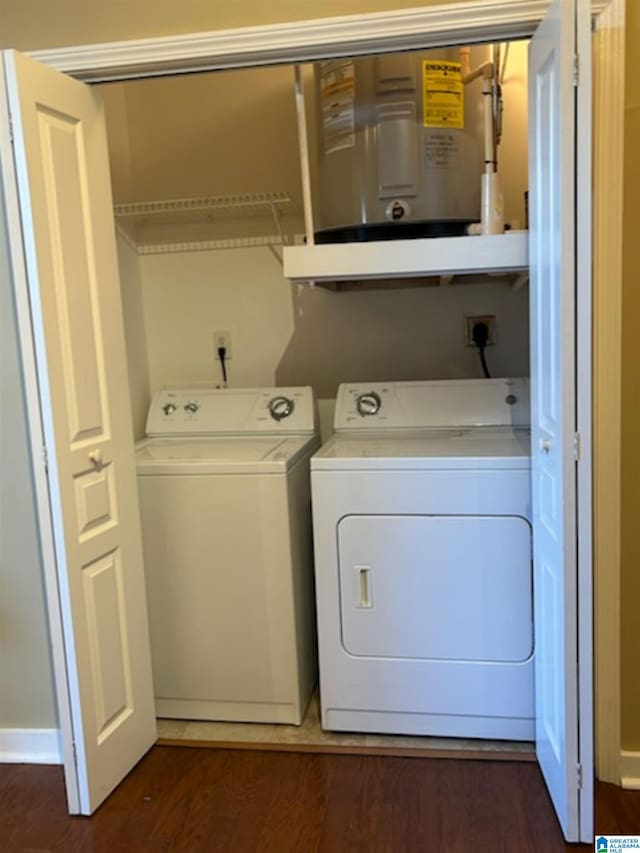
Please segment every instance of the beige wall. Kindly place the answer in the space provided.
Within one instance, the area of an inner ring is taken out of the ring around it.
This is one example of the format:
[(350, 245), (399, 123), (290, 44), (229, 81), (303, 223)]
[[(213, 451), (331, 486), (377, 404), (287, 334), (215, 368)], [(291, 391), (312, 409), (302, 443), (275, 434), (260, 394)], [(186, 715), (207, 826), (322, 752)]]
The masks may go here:
[(324, 0), (205, 0), (138, 0), (61, 0), (45, 3), (40, 0), (2, 0), (0, 42), (3, 47), (29, 50), (195, 32), (245, 26), (408, 8), (452, 1), (448, 0)]
[(640, 218), (638, 212), (638, 198), (640, 194), (640, 71), (637, 64), (636, 50), (640, 44), (640, 5), (636, 2), (627, 2), (625, 126), (623, 242), (622, 417), (622, 725), (622, 746), (629, 750), (640, 750), (640, 537), (638, 533), (638, 515), (640, 511), (640, 451), (638, 444), (640, 429)]
[[(506, 283), (391, 290), (362, 289), (337, 295), (318, 289), (293, 289), (283, 278), (280, 264), (267, 248), (140, 256), (151, 386), (215, 382), (221, 378), (214, 358), (213, 331), (230, 330), (234, 354), (228, 370), (232, 385), (313, 384), (318, 397), (332, 398), (340, 381), (431, 378), (479, 375), (477, 355), (462, 344), (463, 316), (468, 313), (497, 314), (498, 344), (488, 356), (496, 375), (527, 374), (527, 291), (512, 292)], [(301, 209), (300, 172), (292, 68), (281, 67), (214, 73), (101, 85), (106, 101), (114, 190), (118, 202), (269, 191), (289, 192)], [(505, 128), (500, 154), (506, 193), (506, 218), (524, 218), (523, 193), (527, 186), (526, 43), (511, 45), (505, 83)], [(141, 242), (172, 242), (274, 233), (272, 220), (221, 220), (214, 210), (210, 220), (169, 222), (151, 217), (133, 229)], [(284, 222), (288, 232), (299, 231), (302, 225), (295, 217)], [(134, 408), (143, 406), (139, 389), (133, 389)]]
[(503, 92), (504, 106), (502, 139), (498, 150), (499, 166), (504, 192), (504, 204), (505, 220), (509, 222), (515, 220), (519, 221), (520, 227), (524, 228), (526, 218), (524, 200), (524, 194), (528, 186), (528, 41), (513, 42), (509, 47), (503, 83)]
[(127, 109), (126, 89), (124, 84), (108, 84), (99, 87), (104, 106), (108, 140), (112, 191), (114, 202), (129, 202), (134, 196), (133, 179), (131, 168), (131, 148), (129, 134), (129, 123)]
[(253, 249), (150, 255), (141, 257), (141, 266), (151, 386), (153, 392), (166, 385), (215, 384), (221, 381), (219, 362), (215, 360), (214, 331), (228, 331), (231, 336), (232, 357), (228, 366), (230, 384), (236, 388), (275, 384), (275, 371), (294, 329), (291, 285), (283, 279), (281, 266), (266, 247)]
[(127, 356), (128, 372), (134, 439), (139, 440), (145, 436), (145, 425), (150, 399), (150, 388), (148, 358), (139, 257), (136, 251), (122, 236), (118, 235), (117, 245)]
[(43, 583), (23, 388), (18, 348), (15, 311), (11, 287), (12, 279), (8, 263), (4, 210), (0, 204), (0, 392), (2, 403), (0, 407), (0, 576), (0, 728), (56, 728), (57, 722), (45, 611)]
[(357, 289), (342, 293), (327, 292), (320, 289), (301, 288), (294, 293), (295, 329), (276, 372), (277, 384), (311, 384), (320, 398), (334, 397), (339, 382), (434, 379), (450, 379), (483, 376), (476, 349), (464, 346), (463, 331), (465, 314), (495, 315), (497, 344), (487, 351), (487, 362), (493, 376), (527, 376), (529, 372), (528, 347), (528, 293), (526, 287), (516, 292), (505, 282), (454, 285), (442, 288), (438, 286), (391, 289)]
[(300, 201), (300, 183), (293, 71), (291, 65), (273, 68), (253, 69), (150, 79), (98, 86), (107, 97), (106, 103), (115, 197), (118, 202), (254, 192), (290, 192)]
[(150, 256), (141, 257), (145, 316), (152, 390), (171, 384), (213, 383), (220, 380), (219, 366), (215, 361), (213, 331), (229, 330), (232, 341), (232, 359), (229, 364), (229, 379), (232, 386), (312, 384), (318, 397), (333, 398), (339, 382), (389, 379), (454, 378), (481, 375), (476, 351), (463, 345), (463, 316), (469, 313), (497, 315), (497, 345), (489, 350), (486, 357), (495, 376), (528, 375), (528, 289), (513, 291), (507, 283), (355, 291), (340, 293), (291, 284), (282, 277), (282, 268), (266, 247)]

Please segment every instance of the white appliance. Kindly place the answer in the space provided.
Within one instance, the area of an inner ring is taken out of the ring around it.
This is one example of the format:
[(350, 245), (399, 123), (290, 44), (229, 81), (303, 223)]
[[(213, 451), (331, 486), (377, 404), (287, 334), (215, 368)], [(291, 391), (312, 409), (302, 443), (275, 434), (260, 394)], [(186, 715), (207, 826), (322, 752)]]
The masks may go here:
[(317, 678), (310, 507), (309, 458), (319, 446), (312, 389), (305, 387), (225, 390), (165, 390), (154, 395), (147, 422), (147, 439), (137, 445), (136, 451), (157, 716), (196, 719), (300, 724)]
[(322, 723), (324, 729), (499, 739), (533, 739), (534, 731), (532, 566), (530, 510), (529, 405), (527, 380), (475, 380), (350, 384), (340, 386), (335, 413), (335, 434), (311, 460)]

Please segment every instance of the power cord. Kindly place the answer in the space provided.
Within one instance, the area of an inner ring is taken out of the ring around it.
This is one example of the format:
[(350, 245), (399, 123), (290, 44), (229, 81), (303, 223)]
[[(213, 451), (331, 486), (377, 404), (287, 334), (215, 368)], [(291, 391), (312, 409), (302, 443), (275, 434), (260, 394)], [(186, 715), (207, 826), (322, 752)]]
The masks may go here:
[(226, 346), (221, 346), (216, 349), (219, 361), (220, 359), (223, 382), (224, 387), (227, 387), (227, 380), (226, 357)]
[(487, 324), (483, 322), (478, 322), (473, 325), (472, 334), (473, 341), (477, 348), (484, 375), (487, 378), (491, 378), (487, 365), (485, 357), (485, 350), (489, 336), (489, 329)]

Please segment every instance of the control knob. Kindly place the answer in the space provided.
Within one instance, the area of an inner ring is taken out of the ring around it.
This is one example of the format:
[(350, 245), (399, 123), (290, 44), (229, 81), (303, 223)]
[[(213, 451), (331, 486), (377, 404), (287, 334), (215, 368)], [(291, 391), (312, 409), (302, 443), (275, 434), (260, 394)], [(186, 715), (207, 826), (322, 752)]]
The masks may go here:
[(271, 399), (268, 404), (268, 410), (271, 418), (277, 421), (280, 421), (290, 416), (294, 410), (295, 404), (293, 400), (284, 396), (278, 396)]
[(167, 416), (171, 414), (176, 411), (177, 406), (173, 403), (169, 402), (162, 406), (163, 413)]
[(380, 396), (375, 391), (371, 391), (359, 395), (356, 400), (356, 407), (359, 414), (364, 417), (375, 415), (379, 412), (382, 404)]
[(191, 414), (195, 414), (198, 410), (199, 409), (199, 405), (195, 402), (187, 402), (184, 407), (185, 411), (186, 411)]

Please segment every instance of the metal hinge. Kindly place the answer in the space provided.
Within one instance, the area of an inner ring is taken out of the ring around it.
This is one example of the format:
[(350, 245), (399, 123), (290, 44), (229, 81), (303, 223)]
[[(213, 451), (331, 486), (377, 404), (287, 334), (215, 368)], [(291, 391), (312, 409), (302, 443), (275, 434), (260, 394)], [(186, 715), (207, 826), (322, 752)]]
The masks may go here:
[(575, 461), (579, 461), (581, 456), (581, 437), (579, 432), (575, 432), (573, 440), (573, 452)]
[(583, 786), (583, 771), (582, 764), (578, 763), (576, 766), (576, 782), (578, 790), (581, 790)]
[(46, 472), (48, 473), (49, 469), (49, 458), (48, 449), (45, 445), (42, 448), (42, 455), (44, 467)]
[(78, 762), (77, 749), (76, 744), (75, 742), (72, 742), (72, 745), (73, 757), (74, 764), (77, 768)]
[(573, 61), (573, 84), (576, 88), (579, 84), (579, 58), (578, 54), (574, 54)]

